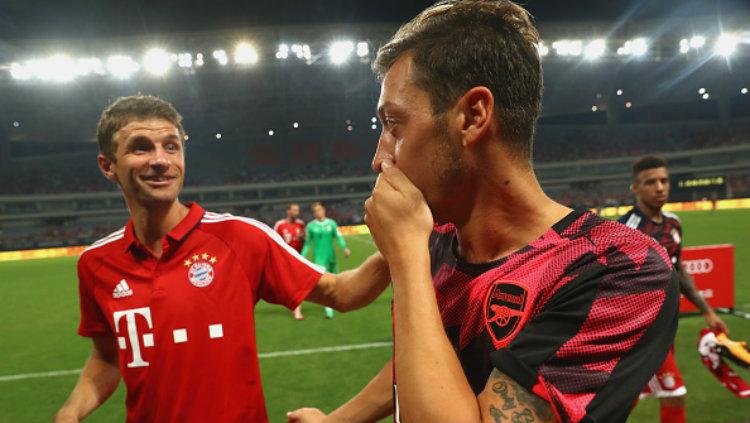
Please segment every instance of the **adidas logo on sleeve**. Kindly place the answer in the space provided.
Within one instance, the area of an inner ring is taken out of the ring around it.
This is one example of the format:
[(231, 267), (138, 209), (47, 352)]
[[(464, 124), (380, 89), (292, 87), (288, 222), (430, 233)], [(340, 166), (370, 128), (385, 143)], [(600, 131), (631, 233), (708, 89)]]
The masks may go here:
[(134, 295), (132, 290), (125, 279), (122, 279), (116, 286), (114, 290), (112, 295), (114, 299), (121, 298), (130, 296)]

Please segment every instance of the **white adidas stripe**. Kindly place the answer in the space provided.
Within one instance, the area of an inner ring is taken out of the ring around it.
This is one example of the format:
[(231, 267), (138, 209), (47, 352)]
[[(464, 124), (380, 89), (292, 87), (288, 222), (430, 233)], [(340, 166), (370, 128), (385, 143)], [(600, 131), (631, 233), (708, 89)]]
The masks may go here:
[(302, 256), (294, 249), (289, 246), (278, 234), (265, 224), (254, 219), (235, 216), (227, 214), (221, 217), (214, 217), (208, 218), (204, 217), (201, 221), (203, 223), (218, 223), (228, 221), (239, 221), (262, 230), (269, 237), (298, 260), (312, 269), (320, 273), (325, 273), (325, 269), (322, 267), (312, 263)]
[(641, 217), (633, 213), (626, 222), (626, 226), (631, 227), (629, 228), (637, 229), (641, 221)]
[(93, 243), (88, 247), (82, 251), (79, 257), (88, 251), (98, 248), (123, 238), (124, 237), (125, 227)]

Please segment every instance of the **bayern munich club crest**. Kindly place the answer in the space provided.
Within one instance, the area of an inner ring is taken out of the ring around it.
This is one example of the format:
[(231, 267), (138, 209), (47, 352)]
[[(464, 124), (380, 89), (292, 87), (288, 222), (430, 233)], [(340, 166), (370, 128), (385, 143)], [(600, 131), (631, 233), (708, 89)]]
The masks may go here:
[(495, 282), (489, 291), (486, 298), (484, 307), (486, 328), (496, 348), (504, 347), (512, 338), (510, 337), (518, 331), (524, 319), (525, 314), (528, 301), (528, 290), (516, 282), (500, 280)]
[(199, 288), (203, 288), (211, 284), (215, 276), (215, 272), (214, 265), (217, 261), (216, 257), (211, 256), (208, 253), (196, 254), (184, 261), (184, 265), (188, 268), (188, 279), (191, 284)]

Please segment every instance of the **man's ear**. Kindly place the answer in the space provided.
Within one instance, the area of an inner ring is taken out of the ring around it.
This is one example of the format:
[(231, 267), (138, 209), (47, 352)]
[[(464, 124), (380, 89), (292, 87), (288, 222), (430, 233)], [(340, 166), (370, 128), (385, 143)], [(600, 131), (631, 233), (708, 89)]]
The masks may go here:
[(480, 86), (469, 89), (460, 99), (457, 104), (459, 113), (460, 132), (463, 146), (470, 146), (485, 138), (487, 133), (491, 130), (494, 113), (494, 97), (491, 91), (486, 87)]
[(97, 156), (97, 160), (99, 168), (103, 175), (109, 180), (113, 182), (117, 183), (117, 179), (113, 169), (112, 170), (113, 161), (104, 154), (100, 152)]

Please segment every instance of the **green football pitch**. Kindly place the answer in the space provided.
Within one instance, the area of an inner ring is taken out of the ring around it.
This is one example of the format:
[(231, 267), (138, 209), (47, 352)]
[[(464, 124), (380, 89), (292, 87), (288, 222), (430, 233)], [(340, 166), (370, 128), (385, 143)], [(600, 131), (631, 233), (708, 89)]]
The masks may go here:
[[(80, 368), (90, 351), (90, 341), (77, 336), (78, 308), (75, 258), (54, 259), (0, 263), (0, 401), (0, 423), (48, 422), (65, 399), (77, 379), (76, 369)], [(294, 321), (289, 312), (281, 307), (260, 303), (256, 309), (258, 340), (263, 383), (271, 422), (286, 422), (285, 412), (303, 406), (316, 406), (328, 412), (352, 396), (377, 372), (390, 356), (391, 326), (390, 305), (391, 293), (387, 290), (376, 302), (362, 310), (325, 319), (322, 307), (306, 303), (303, 307), (306, 319), (300, 322)], [(720, 385), (700, 362), (695, 345), (703, 320), (700, 316), (682, 317), (676, 343), (676, 354), (688, 388), (688, 422), (750, 422), (750, 399), (738, 400)], [(731, 243), (735, 245), (736, 277), (736, 304), (738, 309), (750, 312), (750, 210), (680, 213), (685, 229), (685, 245)], [(86, 421), (94, 422), (124, 422), (124, 392), (121, 385), (112, 398)], [(353, 255), (349, 258), (338, 257), (342, 269), (354, 267), (376, 249), (368, 236), (352, 236), (347, 239)], [(628, 422), (658, 422), (658, 400), (646, 399), (638, 405)], [(724, 316), (734, 339), (750, 341), (750, 321), (733, 316)], [(750, 371), (739, 371), (750, 383)]]

